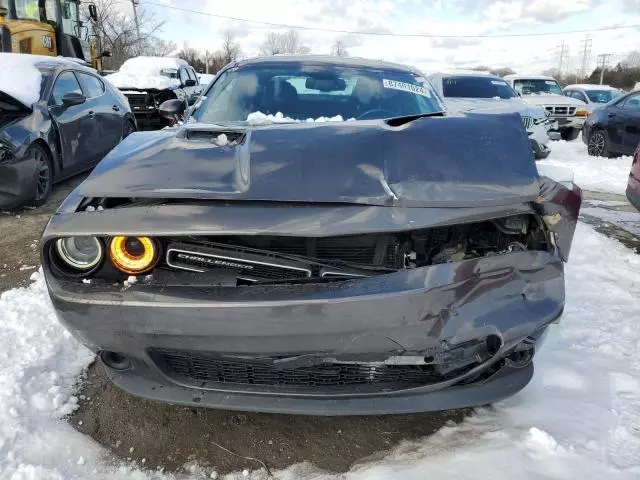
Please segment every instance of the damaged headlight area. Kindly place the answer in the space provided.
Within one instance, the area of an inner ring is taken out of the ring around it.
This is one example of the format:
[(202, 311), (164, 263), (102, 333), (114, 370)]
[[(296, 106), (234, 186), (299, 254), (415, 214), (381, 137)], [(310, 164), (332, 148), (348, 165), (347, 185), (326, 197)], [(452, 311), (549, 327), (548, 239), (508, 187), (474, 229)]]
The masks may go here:
[(262, 285), (329, 283), (384, 275), (399, 271), (531, 250), (548, 251), (553, 248), (544, 222), (537, 215), (530, 214), (497, 218), (485, 221), (396, 232), (382, 232), (322, 237), (255, 235), (241, 235), (148, 237), (138, 236), (70, 237), (52, 240), (45, 251), (53, 267), (53, 273), (63, 278), (80, 280), (89, 278), (104, 282), (125, 281), (128, 276), (151, 273), (157, 282), (196, 282), (200, 285), (236, 287)]

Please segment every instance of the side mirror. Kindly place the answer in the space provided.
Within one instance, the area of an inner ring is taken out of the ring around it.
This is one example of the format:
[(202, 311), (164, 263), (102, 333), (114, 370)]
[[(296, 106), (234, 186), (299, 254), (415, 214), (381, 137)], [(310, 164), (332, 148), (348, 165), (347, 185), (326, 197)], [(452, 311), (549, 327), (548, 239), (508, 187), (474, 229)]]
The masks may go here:
[(104, 51), (100, 54), (100, 58), (110, 58), (112, 56), (110, 51)]
[(98, 18), (96, 5), (94, 4), (89, 4), (88, 7), (89, 15), (90, 19), (94, 22), (97, 22)]
[(81, 105), (86, 101), (86, 97), (82, 94), (71, 92), (65, 94), (62, 98), (62, 104), (65, 109), (77, 105)]
[(184, 86), (187, 87), (191, 87), (196, 86), (196, 80), (191, 79), (187, 79), (184, 83)]
[(161, 116), (169, 121), (171, 125), (178, 123), (184, 115), (186, 109), (185, 104), (183, 100), (175, 99), (165, 100), (159, 107), (159, 112)]

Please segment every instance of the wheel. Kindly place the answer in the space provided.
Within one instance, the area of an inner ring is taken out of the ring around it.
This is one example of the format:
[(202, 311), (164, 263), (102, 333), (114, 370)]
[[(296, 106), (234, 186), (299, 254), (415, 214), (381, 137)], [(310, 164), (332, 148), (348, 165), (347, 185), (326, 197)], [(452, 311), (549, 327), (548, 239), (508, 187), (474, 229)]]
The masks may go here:
[(608, 157), (612, 154), (609, 149), (609, 143), (607, 135), (605, 131), (601, 129), (595, 129), (590, 132), (588, 139), (588, 153), (590, 156), (603, 157)]
[(128, 137), (128, 136), (136, 131), (136, 128), (132, 121), (127, 120), (125, 123), (123, 131), (122, 139), (124, 139)]
[(48, 154), (43, 147), (37, 144), (32, 144), (27, 150), (25, 154), (26, 158), (33, 158), (36, 163), (36, 178), (35, 191), (33, 199), (34, 206), (38, 207), (44, 204), (47, 200), (52, 190), (53, 184), (53, 166)]
[(561, 133), (561, 138), (564, 140), (568, 141), (572, 141), (576, 139), (579, 135), (580, 133), (580, 129), (574, 128), (569, 128), (571, 129), (562, 130)]

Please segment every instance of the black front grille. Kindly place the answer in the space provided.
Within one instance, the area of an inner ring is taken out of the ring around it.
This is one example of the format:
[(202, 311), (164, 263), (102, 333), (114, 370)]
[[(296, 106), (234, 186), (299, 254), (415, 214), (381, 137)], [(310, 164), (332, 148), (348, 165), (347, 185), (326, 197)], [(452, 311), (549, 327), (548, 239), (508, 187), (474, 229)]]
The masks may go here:
[(403, 268), (405, 259), (405, 253), (397, 236), (382, 234), (364, 234), (316, 238), (298, 237), (255, 236), (217, 237), (209, 240), (222, 244), (258, 249), (280, 254), (304, 256), (314, 258), (328, 262), (335, 261), (366, 265), (373, 265), (388, 268)]
[(141, 94), (127, 94), (126, 96), (129, 102), (129, 104), (132, 110), (148, 110), (150, 107), (150, 103), (147, 94)]
[(373, 365), (350, 363), (330, 362), (317, 365), (292, 368), (279, 368), (270, 363), (251, 359), (247, 360), (235, 357), (221, 357), (209, 354), (168, 350), (152, 350), (150, 354), (160, 368), (170, 377), (181, 383), (201, 387), (240, 386), (249, 386), (309, 388), (361, 386), (372, 385), (383, 387), (407, 388), (440, 382), (448, 379), (429, 365)]

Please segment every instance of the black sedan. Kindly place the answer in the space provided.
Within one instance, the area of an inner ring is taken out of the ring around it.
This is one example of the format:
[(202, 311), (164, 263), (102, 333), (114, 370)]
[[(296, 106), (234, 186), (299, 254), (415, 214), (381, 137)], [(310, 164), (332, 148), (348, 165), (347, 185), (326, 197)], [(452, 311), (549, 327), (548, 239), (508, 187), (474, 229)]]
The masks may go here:
[(72, 61), (44, 56), (13, 54), (0, 54), (0, 68), (6, 73), (0, 80), (0, 208), (9, 209), (28, 204), (39, 206), (45, 202), (51, 191), (54, 183), (93, 167), (116, 145), (136, 129), (135, 119), (125, 97), (93, 70)]
[[(549, 326), (558, 320), (564, 308), (564, 263), (568, 257), (581, 200), (580, 190), (539, 175), (519, 113), (445, 115), (437, 95), (420, 72), (395, 64), (337, 57), (273, 57), (237, 62), (222, 70), (179, 128), (134, 134), (121, 143), (66, 200), (48, 224), (42, 240), (43, 266), (56, 314), (64, 325), (99, 356), (113, 382), (134, 394), (180, 404), (245, 410), (326, 415), (404, 413), (483, 405), (514, 394), (528, 383), (533, 373), (532, 361)], [(174, 98), (161, 109), (176, 116), (185, 103)]]
[(583, 128), (582, 135), (583, 141), (588, 145), (588, 155), (606, 157), (622, 154), (632, 156), (640, 141), (640, 91), (635, 91), (617, 98), (599, 108), (595, 109), (588, 117)]

